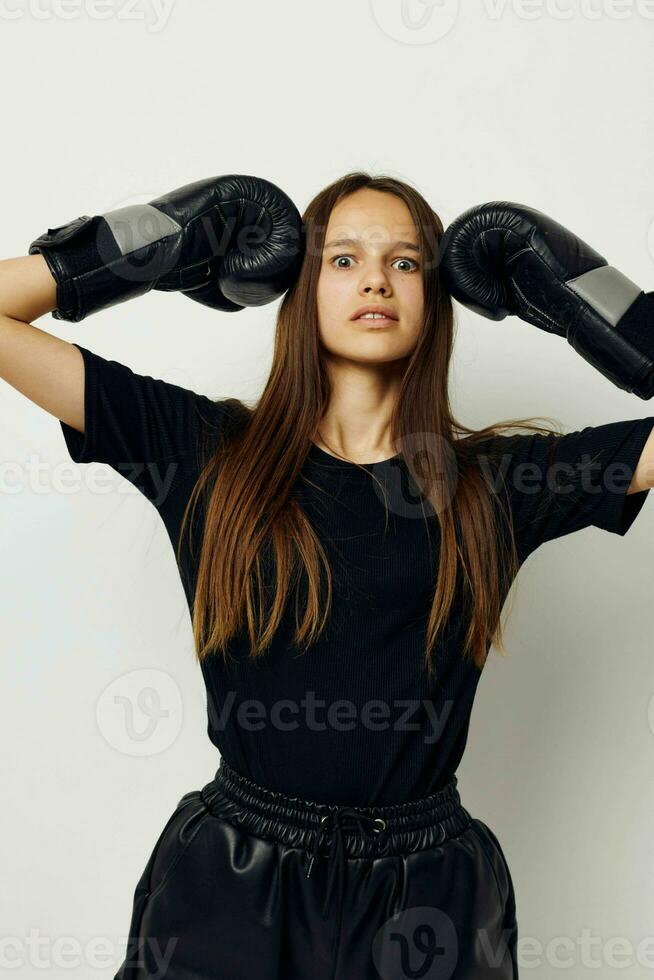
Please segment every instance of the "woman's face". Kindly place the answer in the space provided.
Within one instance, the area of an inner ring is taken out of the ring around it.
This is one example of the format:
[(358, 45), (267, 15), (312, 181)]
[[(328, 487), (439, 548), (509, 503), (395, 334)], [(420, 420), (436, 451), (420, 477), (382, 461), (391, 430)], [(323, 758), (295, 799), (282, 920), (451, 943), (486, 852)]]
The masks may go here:
[[(360, 189), (341, 201), (332, 209), (326, 233), (317, 288), (317, 298), (320, 342), (331, 354), (350, 360), (369, 363), (393, 361), (410, 356), (421, 330), (424, 307), (424, 296), (417, 234), (410, 211), (404, 201), (392, 194), (370, 189)], [(375, 320), (351, 319), (358, 309), (369, 304), (379, 304), (390, 308), (397, 318), (380, 327)]]

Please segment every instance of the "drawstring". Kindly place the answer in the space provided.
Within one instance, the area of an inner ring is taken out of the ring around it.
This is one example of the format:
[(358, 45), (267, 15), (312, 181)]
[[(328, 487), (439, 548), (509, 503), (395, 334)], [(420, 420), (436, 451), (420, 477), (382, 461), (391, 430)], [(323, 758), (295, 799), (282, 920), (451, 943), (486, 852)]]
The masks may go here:
[(327, 911), (335, 880), (335, 876), (338, 871), (339, 893), (339, 907), (342, 900), (346, 861), (345, 846), (343, 835), (343, 826), (346, 821), (352, 821), (358, 826), (359, 830), (367, 835), (369, 827), (374, 833), (379, 833), (385, 829), (387, 823), (381, 818), (376, 818), (345, 806), (337, 808), (332, 814), (327, 814), (323, 816), (315, 836), (306, 871), (306, 878), (310, 877), (314, 862), (319, 853), (321, 841), (324, 833), (328, 832), (326, 825), (332, 819), (332, 837), (329, 853), (329, 865), (327, 886), (322, 909), (322, 917), (326, 917)]

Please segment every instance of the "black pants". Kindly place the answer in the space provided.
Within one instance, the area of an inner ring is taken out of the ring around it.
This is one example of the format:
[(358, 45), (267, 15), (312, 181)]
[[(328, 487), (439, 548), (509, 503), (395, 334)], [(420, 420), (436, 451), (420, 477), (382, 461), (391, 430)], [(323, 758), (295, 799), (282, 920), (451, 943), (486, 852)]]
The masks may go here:
[(161, 833), (136, 888), (126, 957), (114, 980), (472, 980), (515, 980), (518, 976), (516, 956), (517, 928), (513, 883), (502, 849), (492, 830), (462, 807), (455, 778), (440, 792), (407, 804), (357, 809), (319, 804), (271, 791), (238, 774), (222, 760), (214, 779), (202, 789), (184, 795)]

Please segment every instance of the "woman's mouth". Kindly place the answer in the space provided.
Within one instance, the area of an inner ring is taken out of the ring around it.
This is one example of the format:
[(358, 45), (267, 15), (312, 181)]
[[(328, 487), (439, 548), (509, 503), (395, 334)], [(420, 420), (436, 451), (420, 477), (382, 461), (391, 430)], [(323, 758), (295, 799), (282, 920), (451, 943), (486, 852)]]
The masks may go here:
[(380, 316), (371, 317), (363, 316), (356, 319), (354, 322), (362, 324), (367, 327), (374, 329), (388, 326), (397, 323), (398, 321), (392, 318), (384, 316), (378, 317)]

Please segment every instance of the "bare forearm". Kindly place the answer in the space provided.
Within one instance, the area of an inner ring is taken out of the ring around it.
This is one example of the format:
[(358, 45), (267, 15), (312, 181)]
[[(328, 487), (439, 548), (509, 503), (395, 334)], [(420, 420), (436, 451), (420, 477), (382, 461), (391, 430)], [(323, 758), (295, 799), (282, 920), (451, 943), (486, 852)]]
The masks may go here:
[(42, 254), (24, 256), (0, 260), (0, 314), (20, 321), (31, 322), (56, 308), (56, 283)]
[(84, 432), (84, 367), (81, 353), (74, 345), (33, 325), (31, 321), (56, 308), (56, 284), (42, 255), (36, 255), (0, 260), (0, 378), (51, 414)]

